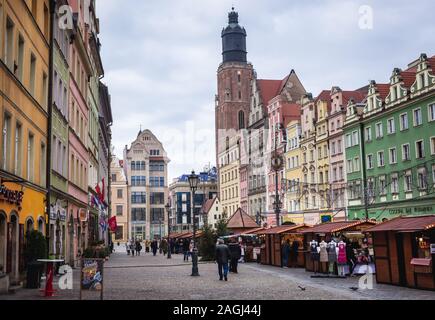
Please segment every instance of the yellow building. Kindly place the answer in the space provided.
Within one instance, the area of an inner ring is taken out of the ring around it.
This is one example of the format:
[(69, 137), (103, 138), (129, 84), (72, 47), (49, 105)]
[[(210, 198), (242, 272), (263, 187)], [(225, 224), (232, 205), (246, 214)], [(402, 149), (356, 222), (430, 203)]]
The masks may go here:
[(331, 203), (329, 183), (329, 169), (330, 165), (329, 158), (329, 142), (328, 119), (331, 108), (331, 102), (330, 91), (324, 89), (315, 101), (315, 111), (317, 112), (315, 128), (316, 135), (315, 144), (317, 160), (316, 169), (318, 177), (317, 180), (317, 197), (316, 201), (319, 212), (319, 222), (325, 222), (332, 221)]
[(304, 217), (301, 208), (301, 195), (303, 176), (301, 163), (302, 155), (300, 147), (301, 125), (300, 120), (294, 120), (289, 122), (286, 129), (287, 131), (287, 151), (285, 154), (285, 174), (286, 184), (285, 207), (287, 210), (287, 214), (283, 218), (283, 222), (291, 222), (297, 224), (304, 224)]
[(15, 0), (0, 0), (0, 124), (2, 128), (2, 136), (0, 142), (0, 177), (1, 181), (0, 204), (0, 267), (9, 275), (11, 282), (19, 280), (20, 274), (24, 269), (25, 260), (23, 256), (23, 251), (27, 232), (34, 229), (44, 232), (45, 227), (46, 167), (48, 76), (50, 15), (48, 0), (19, 1)]
[(219, 161), (219, 190), (221, 201), (221, 206), (224, 214), (228, 218), (232, 216), (241, 206), (240, 191), (240, 177), (239, 173), (240, 167), (240, 146), (238, 142), (238, 135), (237, 135), (230, 139), (229, 138), (226, 150), (218, 155)]

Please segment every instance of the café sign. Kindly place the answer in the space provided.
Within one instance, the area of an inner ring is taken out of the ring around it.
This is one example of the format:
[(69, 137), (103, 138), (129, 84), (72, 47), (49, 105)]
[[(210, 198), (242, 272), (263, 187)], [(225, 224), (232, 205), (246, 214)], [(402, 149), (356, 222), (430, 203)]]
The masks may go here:
[(389, 212), (390, 215), (405, 215), (420, 214), (424, 214), (433, 213), (434, 211), (433, 207), (431, 206), (422, 206), (420, 207), (414, 207), (402, 208), (390, 209)]
[(0, 188), (0, 198), (10, 203), (10, 204), (14, 204), (18, 206), (21, 211), (21, 205), (23, 200), (24, 192), (22, 191), (18, 191), (9, 189), (4, 185), (2, 184)]

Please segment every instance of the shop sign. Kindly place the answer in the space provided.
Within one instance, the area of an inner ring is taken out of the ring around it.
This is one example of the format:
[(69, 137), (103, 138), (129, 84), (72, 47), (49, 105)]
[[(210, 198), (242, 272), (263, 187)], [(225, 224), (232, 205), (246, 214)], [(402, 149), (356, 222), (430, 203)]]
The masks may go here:
[(16, 191), (8, 189), (5, 185), (2, 184), (0, 188), (0, 198), (10, 203), (11, 204), (16, 204), (19, 208), (19, 210), (21, 210), (21, 206), (23, 199), (24, 192), (22, 191)]
[(82, 259), (81, 267), (80, 296), (80, 300), (82, 300), (82, 291), (94, 291), (100, 293), (100, 299), (103, 300), (103, 281), (104, 259)]
[(433, 210), (433, 206), (422, 206), (418, 207), (414, 207), (402, 208), (390, 209), (389, 212), (390, 215), (409, 215), (414, 214), (419, 215), (423, 214), (432, 213), (434, 209)]
[(79, 218), (81, 222), (86, 222), (88, 219), (88, 213), (86, 209), (80, 209), (79, 212)]
[(431, 254), (435, 254), (435, 244), (430, 244), (430, 250)]

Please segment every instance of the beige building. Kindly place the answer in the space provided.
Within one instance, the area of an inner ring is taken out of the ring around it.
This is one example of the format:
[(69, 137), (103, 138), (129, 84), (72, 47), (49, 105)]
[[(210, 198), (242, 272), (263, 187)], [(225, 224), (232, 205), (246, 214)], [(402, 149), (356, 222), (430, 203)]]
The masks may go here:
[(236, 135), (231, 138), (227, 138), (226, 149), (218, 155), (219, 163), (219, 181), (220, 179), (219, 191), (223, 213), (227, 217), (231, 217), (240, 207), (240, 177), (239, 173), (240, 167), (240, 143), (239, 136)]
[(218, 222), (223, 218), (223, 213), (221, 203), (218, 197), (214, 197), (213, 199), (208, 199), (204, 204), (202, 208), (201, 212), (204, 218), (204, 223), (207, 223), (210, 227), (211, 229), (216, 230)]
[(111, 163), (111, 209), (112, 214), (116, 216), (117, 222), (117, 228), (116, 232), (112, 236), (112, 242), (126, 242), (129, 238), (129, 225), (128, 221), (129, 213), (128, 188), (127, 181), (123, 166), (124, 165), (123, 161), (115, 157)]
[(124, 152), (124, 171), (126, 175), (128, 183), (129, 218), (130, 238), (144, 240), (164, 237), (167, 233), (167, 216), (165, 206), (168, 201), (168, 172), (167, 167), (170, 160), (167, 156), (162, 144), (150, 130), (141, 130), (129, 149), (126, 145)]

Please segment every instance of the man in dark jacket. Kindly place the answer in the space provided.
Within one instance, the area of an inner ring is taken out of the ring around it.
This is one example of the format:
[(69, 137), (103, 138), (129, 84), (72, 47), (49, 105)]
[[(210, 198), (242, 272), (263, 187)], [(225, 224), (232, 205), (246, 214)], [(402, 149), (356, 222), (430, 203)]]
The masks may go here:
[(188, 239), (184, 239), (183, 243), (183, 247), (184, 261), (188, 261), (189, 257), (189, 247), (190, 243)]
[(215, 258), (218, 265), (218, 269), (220, 280), (221, 282), (225, 277), (225, 281), (228, 281), (228, 263), (231, 255), (228, 246), (224, 244), (224, 240), (223, 239), (219, 239), (218, 244), (216, 247), (215, 254)]
[(230, 272), (236, 273), (237, 275), (238, 271), (237, 269), (238, 265), (238, 262), (241, 257), (241, 249), (240, 245), (235, 241), (237, 240), (232, 240), (228, 247), (231, 255)]

